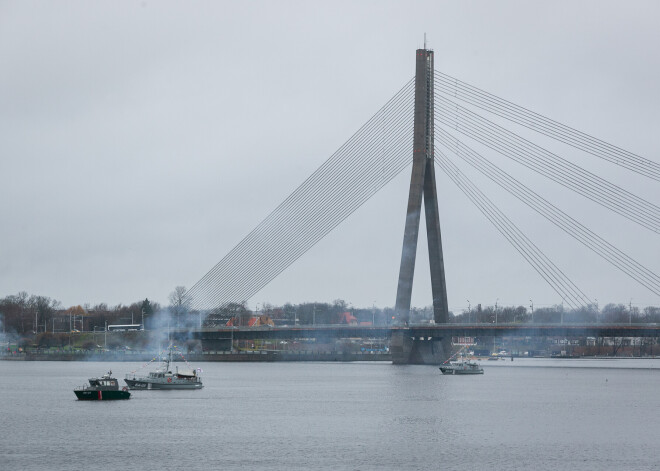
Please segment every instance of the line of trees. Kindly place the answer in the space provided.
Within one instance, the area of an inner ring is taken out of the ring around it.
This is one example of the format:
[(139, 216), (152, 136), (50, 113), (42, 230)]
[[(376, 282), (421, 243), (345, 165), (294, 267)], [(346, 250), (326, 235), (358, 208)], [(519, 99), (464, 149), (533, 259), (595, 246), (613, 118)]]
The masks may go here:
[(228, 320), (233, 318), (237, 320), (237, 325), (247, 325), (248, 319), (254, 316), (268, 316), (277, 325), (308, 325), (317, 324), (321, 325), (336, 324), (347, 321), (344, 315), (348, 311), (356, 323), (374, 323), (378, 325), (386, 325), (391, 324), (394, 316), (393, 308), (357, 308), (350, 306), (345, 300), (337, 299), (331, 303), (317, 302), (295, 304), (287, 303), (281, 306), (265, 303), (255, 306), (255, 310), (250, 310), (245, 302), (241, 303), (231, 303), (226, 306), (210, 311), (205, 319), (204, 325), (209, 327), (225, 325)]
[(67, 332), (74, 330), (85, 331), (102, 330), (106, 325), (119, 324), (142, 323), (143, 318), (147, 327), (155, 312), (161, 309), (159, 304), (152, 302), (147, 299), (135, 302), (129, 305), (118, 305), (110, 308), (106, 303), (101, 303), (91, 306), (87, 304), (74, 306), (64, 309), (58, 301), (45, 296), (31, 295), (25, 292), (21, 292), (16, 295), (11, 295), (0, 299), (0, 322), (2, 326), (0, 330), (4, 333), (23, 335), (35, 334), (48, 332), (52, 333)]
[[(104, 330), (106, 324), (140, 324), (144, 321), (146, 330), (167, 325), (174, 327), (195, 327), (201, 322), (207, 327), (224, 326), (229, 319), (235, 318), (239, 325), (247, 325), (250, 317), (260, 315), (268, 316), (277, 325), (329, 325), (350, 321), (362, 324), (389, 325), (397, 322), (397, 316), (392, 308), (355, 308), (340, 298), (330, 303), (319, 302), (295, 304), (289, 303), (279, 306), (265, 303), (251, 311), (245, 303), (233, 303), (209, 312), (191, 311), (185, 287), (177, 286), (169, 297), (170, 305), (164, 309), (158, 304), (147, 299), (126, 305), (121, 304), (111, 307), (104, 303), (93, 305), (73, 306), (63, 310), (60, 302), (45, 296), (31, 295), (23, 292), (0, 299), (0, 332), (22, 335), (63, 332)], [(600, 310), (594, 304), (577, 309), (566, 309), (561, 305), (539, 308), (532, 310), (522, 306), (479, 306), (464, 310), (456, 315), (450, 312), (450, 323), (596, 323), (660, 323), (660, 308), (650, 306), (643, 309), (623, 304), (608, 304)], [(410, 314), (411, 323), (429, 322), (434, 316), (431, 305), (424, 308), (412, 308)]]
[(650, 306), (643, 309), (629, 305), (611, 303), (606, 305), (600, 310), (594, 305), (585, 306), (577, 309), (566, 309), (561, 305), (532, 309), (521, 306), (512, 306), (506, 307), (488, 306), (483, 308), (479, 305), (473, 309), (464, 310), (456, 316), (451, 315), (451, 322), (460, 323), (540, 323), (617, 323), (660, 323), (660, 308)]
[[(643, 309), (628, 305), (611, 303), (599, 310), (594, 304), (576, 309), (566, 309), (561, 305), (532, 309), (522, 306), (477, 306), (473, 309), (467, 309), (458, 314), (449, 313), (449, 321), (453, 323), (579, 323), (660, 323), (660, 308), (650, 306)], [(332, 303), (307, 303), (295, 304), (287, 303), (280, 307), (265, 303), (251, 311), (245, 303), (233, 303), (209, 313), (205, 322), (206, 326), (220, 326), (233, 317), (239, 319), (239, 325), (248, 325), (240, 319), (245, 320), (255, 315), (267, 315), (278, 325), (336, 324), (344, 321), (342, 314), (349, 311), (358, 323), (372, 323), (376, 325), (389, 325), (397, 322), (397, 316), (393, 308), (354, 308), (339, 298)], [(410, 312), (410, 322), (414, 324), (428, 322), (433, 319), (433, 306), (422, 308), (412, 308)]]

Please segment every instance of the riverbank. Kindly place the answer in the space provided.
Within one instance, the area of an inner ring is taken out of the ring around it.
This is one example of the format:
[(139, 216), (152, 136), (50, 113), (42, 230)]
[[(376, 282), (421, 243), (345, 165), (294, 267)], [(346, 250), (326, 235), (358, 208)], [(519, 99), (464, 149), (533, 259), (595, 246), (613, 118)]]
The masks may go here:
[[(365, 352), (271, 351), (227, 351), (222, 352), (189, 353), (184, 356), (188, 361), (197, 362), (344, 362), (369, 361), (392, 361), (390, 352)], [(140, 362), (151, 361), (158, 358), (158, 352), (83, 352), (79, 351), (71, 353), (59, 353), (25, 352), (0, 355), (0, 361), (59, 361)], [(660, 359), (660, 356), (599, 356), (584, 356), (562, 357), (553, 356), (533, 357), (540, 359), (582, 360), (588, 359), (599, 360), (651, 360)], [(487, 357), (476, 357), (477, 360), (490, 364), (509, 363), (513, 360), (509, 357), (502, 357), (493, 362)], [(515, 360), (528, 359), (527, 357), (515, 357)]]
[[(187, 360), (195, 362), (271, 362), (312, 361), (335, 362), (373, 361), (391, 361), (391, 356), (389, 352), (338, 352), (329, 351), (325, 352), (313, 351), (246, 351), (191, 353), (184, 355)], [(129, 362), (150, 361), (158, 357), (158, 352), (79, 352), (67, 353), (22, 352), (20, 353), (0, 355), (0, 360), (11, 361), (90, 361), (113, 362)]]

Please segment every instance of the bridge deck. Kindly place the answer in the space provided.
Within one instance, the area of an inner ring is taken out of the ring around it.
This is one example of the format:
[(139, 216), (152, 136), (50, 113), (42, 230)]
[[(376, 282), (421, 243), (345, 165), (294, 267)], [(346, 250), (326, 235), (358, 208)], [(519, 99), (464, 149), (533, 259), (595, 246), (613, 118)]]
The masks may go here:
[(594, 337), (660, 337), (660, 324), (437, 324), (433, 325), (391, 326), (362, 326), (340, 325), (269, 327), (228, 327), (195, 329), (191, 331), (181, 329), (173, 331), (174, 336), (186, 334), (201, 339), (279, 339), (330, 338), (390, 338), (393, 332), (400, 331), (407, 333), (412, 337), (429, 337), (434, 338), (451, 336), (490, 337), (509, 336), (554, 337), (560, 336), (571, 337), (589, 336)]

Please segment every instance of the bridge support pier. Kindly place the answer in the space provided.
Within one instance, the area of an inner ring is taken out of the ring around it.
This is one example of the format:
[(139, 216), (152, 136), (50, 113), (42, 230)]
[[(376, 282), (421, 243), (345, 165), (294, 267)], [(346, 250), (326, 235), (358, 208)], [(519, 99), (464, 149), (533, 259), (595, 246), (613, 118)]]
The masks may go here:
[(413, 364), (436, 365), (441, 364), (448, 359), (451, 354), (451, 337), (413, 337), (410, 332), (403, 329), (392, 332), (390, 343), (390, 349), (393, 364)]

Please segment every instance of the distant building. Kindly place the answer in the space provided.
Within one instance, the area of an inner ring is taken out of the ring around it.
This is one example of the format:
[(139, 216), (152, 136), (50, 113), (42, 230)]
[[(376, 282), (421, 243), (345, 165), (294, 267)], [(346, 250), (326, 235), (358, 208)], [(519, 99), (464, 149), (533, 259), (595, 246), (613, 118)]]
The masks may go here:
[(269, 326), (273, 326), (275, 325), (273, 321), (269, 316), (265, 315), (259, 316), (254, 316), (243, 318), (232, 317), (227, 321), (226, 326), (245, 326), (250, 327)]
[(340, 314), (339, 319), (339, 324), (358, 325), (358, 321), (356, 317), (352, 314), (349, 312), (344, 312)]

